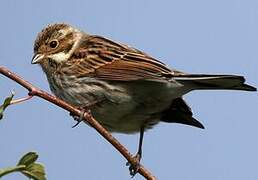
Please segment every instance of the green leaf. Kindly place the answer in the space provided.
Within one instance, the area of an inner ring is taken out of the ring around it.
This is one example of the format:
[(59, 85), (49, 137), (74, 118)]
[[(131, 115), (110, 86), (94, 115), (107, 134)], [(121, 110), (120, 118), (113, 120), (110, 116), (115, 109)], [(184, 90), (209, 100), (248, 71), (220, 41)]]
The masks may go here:
[(14, 96), (14, 92), (11, 92), (11, 96), (7, 97), (4, 101), (4, 102), (0, 107), (0, 121), (3, 117), (3, 113), (5, 109), (9, 106)]
[(44, 166), (38, 163), (35, 163), (38, 158), (38, 156), (36, 152), (29, 152), (23, 156), (18, 163), (18, 165), (26, 165), (25, 169), (20, 172), (24, 174), (24, 175), (35, 180), (46, 180)]
[(45, 172), (44, 167), (43, 165), (39, 163), (35, 163), (38, 158), (38, 156), (36, 152), (28, 152), (20, 159), (16, 167), (12, 167), (3, 169), (0, 169), (0, 178), (8, 174), (16, 172), (19, 172), (26, 176), (30, 179), (37, 180), (46, 180), (46, 176)]
[(28, 166), (35, 162), (38, 158), (38, 156), (36, 152), (29, 152), (26, 154), (19, 160), (18, 165), (24, 165)]
[(35, 180), (46, 180), (45, 172), (44, 167), (44, 166), (38, 163), (33, 163), (27, 167), (26, 166), (26, 170), (22, 170), (21, 172), (26, 176), (29, 178), (31, 178)]

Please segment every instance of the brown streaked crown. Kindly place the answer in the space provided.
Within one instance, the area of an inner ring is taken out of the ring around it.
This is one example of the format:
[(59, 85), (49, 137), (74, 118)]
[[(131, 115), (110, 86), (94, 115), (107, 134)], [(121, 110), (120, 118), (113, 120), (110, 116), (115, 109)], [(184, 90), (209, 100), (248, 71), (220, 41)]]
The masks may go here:
[(42, 44), (42, 43), (46, 42), (49, 38), (55, 36), (53, 35), (58, 35), (59, 30), (69, 28), (69, 25), (61, 23), (62, 24), (55, 24), (49, 25), (40, 32), (37, 37), (35, 41), (34, 48), (34, 52), (37, 52), (39, 48)]

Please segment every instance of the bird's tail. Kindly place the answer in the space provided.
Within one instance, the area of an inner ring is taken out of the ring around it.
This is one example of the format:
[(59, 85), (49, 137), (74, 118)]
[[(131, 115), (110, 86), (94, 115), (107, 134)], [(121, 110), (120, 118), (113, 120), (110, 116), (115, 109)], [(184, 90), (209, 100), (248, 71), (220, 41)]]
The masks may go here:
[(221, 89), (236, 90), (250, 91), (254, 91), (258, 90), (254, 87), (247, 84), (245, 84), (245, 79), (243, 76), (233, 75), (216, 75), (198, 74), (191, 74), (187, 75), (181, 75), (177, 77), (172, 78), (180, 83), (185, 84), (183, 85), (188, 85), (194, 89)]

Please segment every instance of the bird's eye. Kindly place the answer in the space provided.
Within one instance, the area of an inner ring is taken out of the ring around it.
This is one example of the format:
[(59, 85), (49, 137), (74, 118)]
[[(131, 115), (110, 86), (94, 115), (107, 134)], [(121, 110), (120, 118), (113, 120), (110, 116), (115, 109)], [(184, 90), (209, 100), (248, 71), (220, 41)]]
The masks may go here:
[(58, 46), (58, 41), (56, 40), (52, 40), (49, 44), (50, 47), (54, 49), (55, 48)]

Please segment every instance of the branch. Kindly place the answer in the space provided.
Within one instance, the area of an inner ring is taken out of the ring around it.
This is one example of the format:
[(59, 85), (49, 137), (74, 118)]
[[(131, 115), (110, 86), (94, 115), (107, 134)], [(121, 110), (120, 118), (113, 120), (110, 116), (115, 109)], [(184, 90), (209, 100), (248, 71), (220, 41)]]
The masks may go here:
[[(83, 120), (84, 122), (89, 124), (102, 136), (110, 143), (112, 144), (114, 148), (120, 152), (127, 160), (129, 162), (134, 165), (136, 165), (136, 160), (124, 146), (106, 130), (88, 113), (87, 112), (82, 112), (82, 111), (59, 99), (38, 88), (4, 67), (0, 66), (0, 73), (7, 77), (11, 79), (25, 88), (29, 91), (29, 96), (37, 96), (62, 108), (68, 111), (72, 114), (76, 115), (80, 117), (82, 113), (84, 113)], [(155, 176), (154, 176), (146, 169), (141, 165), (138, 171), (138, 172), (147, 179), (150, 180), (156, 180)]]
[(0, 172), (0, 178), (6, 175), (16, 172), (20, 172), (25, 169), (26, 166), (24, 165), (18, 165), (20, 166), (10, 167), (5, 169), (1, 169)]

